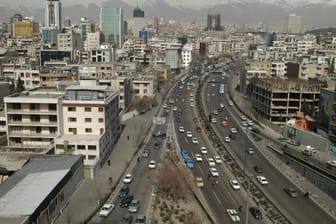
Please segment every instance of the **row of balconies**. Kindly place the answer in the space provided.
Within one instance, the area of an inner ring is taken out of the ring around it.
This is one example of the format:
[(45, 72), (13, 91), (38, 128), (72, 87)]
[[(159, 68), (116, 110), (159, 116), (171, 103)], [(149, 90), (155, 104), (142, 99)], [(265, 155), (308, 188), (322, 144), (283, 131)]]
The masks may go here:
[(7, 133), (9, 137), (27, 137), (34, 138), (32, 137), (45, 138), (50, 139), (54, 138), (58, 136), (58, 132), (45, 132), (47, 131), (42, 132), (24, 131), (20, 131), (14, 130), (16, 131), (8, 131), (8, 133)]
[(10, 114), (32, 114), (49, 115), (57, 115), (57, 110), (49, 110), (33, 109), (26, 108), (24, 109), (19, 109), (7, 108), (7, 113)]

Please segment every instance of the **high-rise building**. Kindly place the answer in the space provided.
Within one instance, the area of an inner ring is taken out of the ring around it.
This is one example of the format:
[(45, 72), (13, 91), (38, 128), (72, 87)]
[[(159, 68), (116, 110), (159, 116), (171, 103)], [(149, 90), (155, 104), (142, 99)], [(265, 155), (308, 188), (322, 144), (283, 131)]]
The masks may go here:
[(90, 33), (94, 31), (94, 27), (92, 21), (87, 19), (88, 18), (83, 17), (82, 19), (81, 17), (80, 25), (82, 40), (83, 41), (85, 41), (87, 38), (88, 33)]
[(134, 35), (137, 35), (139, 31), (145, 28), (145, 17), (144, 19), (145, 14), (143, 10), (142, 10), (138, 7), (136, 7), (133, 11), (133, 24), (132, 31)]
[(221, 23), (221, 19), (220, 14), (208, 14), (207, 17), (207, 30), (210, 31), (218, 31), (222, 30)]
[(125, 34), (124, 25), (123, 11), (121, 8), (105, 7), (100, 9), (100, 28), (103, 34), (105, 43), (114, 44), (116, 47), (121, 48), (123, 44), (124, 38), (124, 32)]
[(45, 22), (44, 26), (48, 28), (53, 27), (57, 27), (57, 31), (58, 29), (60, 31), (62, 27), (62, 22), (61, 24), (62, 18), (61, 2), (58, 0), (45, 0), (44, 7)]
[(290, 14), (286, 16), (285, 16), (283, 20), (283, 24), (282, 27), (283, 33), (296, 34), (300, 33), (301, 31), (301, 16), (298, 16), (294, 14)]
[(159, 20), (157, 16), (155, 16), (154, 21), (154, 31), (157, 35), (159, 31)]

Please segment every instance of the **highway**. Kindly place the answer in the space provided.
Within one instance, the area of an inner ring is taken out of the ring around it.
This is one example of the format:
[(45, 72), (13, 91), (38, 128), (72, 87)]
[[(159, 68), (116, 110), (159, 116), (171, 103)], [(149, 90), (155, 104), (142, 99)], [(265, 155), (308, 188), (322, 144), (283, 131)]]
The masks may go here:
[[(272, 165), (258, 150), (258, 143), (254, 141), (250, 134), (250, 130), (242, 126), (239, 116), (241, 115), (235, 108), (229, 105), (227, 96), (218, 97), (218, 84), (226, 81), (219, 76), (214, 78), (217, 80), (214, 88), (211, 83), (208, 83), (204, 93), (204, 100), (206, 104), (205, 108), (208, 110), (208, 114), (219, 108), (220, 103), (224, 103), (224, 111), (217, 116), (218, 123), (212, 124), (218, 133), (222, 136), (228, 136), (230, 127), (235, 127), (239, 130), (235, 139), (231, 140), (231, 143), (226, 143), (226, 147), (231, 153), (243, 166), (244, 162), (244, 156), (246, 159), (246, 172), (249, 177), (253, 175), (252, 179), (256, 185), (260, 188), (285, 215), (292, 223), (333, 223), (336, 221), (317, 205), (307, 198), (303, 196), (303, 192), (301, 192), (296, 188), (299, 193), (299, 198), (291, 198), (284, 192), (283, 187), (296, 187)], [(257, 175), (252, 168), (257, 165), (263, 169), (263, 175), (268, 179), (269, 184), (265, 186), (262, 186), (256, 181), (255, 176)], [(229, 127), (223, 127), (220, 124), (224, 117), (228, 117)], [(256, 152), (252, 155), (245, 153), (248, 147), (253, 147)]]

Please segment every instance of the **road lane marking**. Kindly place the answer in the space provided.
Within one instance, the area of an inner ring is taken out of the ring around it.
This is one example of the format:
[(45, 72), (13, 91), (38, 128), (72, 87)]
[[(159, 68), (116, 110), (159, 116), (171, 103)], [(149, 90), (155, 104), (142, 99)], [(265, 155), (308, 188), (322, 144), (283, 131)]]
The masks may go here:
[(150, 195), (150, 198), (146, 214), (146, 217), (150, 217), (150, 213), (152, 209), (151, 209), (153, 198), (157, 196), (156, 195), (154, 192), (155, 192), (155, 187), (153, 187)]
[(215, 192), (214, 190), (212, 191), (216, 199), (221, 206), (222, 204), (219, 198)]

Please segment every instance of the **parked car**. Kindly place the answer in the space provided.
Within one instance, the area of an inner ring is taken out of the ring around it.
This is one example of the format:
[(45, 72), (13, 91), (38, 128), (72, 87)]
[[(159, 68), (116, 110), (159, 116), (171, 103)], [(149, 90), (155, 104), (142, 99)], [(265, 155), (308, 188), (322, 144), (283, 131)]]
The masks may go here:
[(132, 224), (133, 218), (133, 216), (128, 214), (124, 216), (121, 221), (120, 224)]
[(139, 209), (140, 205), (140, 202), (138, 200), (134, 199), (133, 199), (129, 205), (128, 210), (128, 211), (132, 213), (136, 213)]
[(99, 213), (99, 216), (106, 217), (112, 212), (115, 207), (115, 206), (116, 205), (112, 204), (106, 203), (108, 204), (104, 204)]
[(127, 195), (127, 196), (121, 199), (120, 204), (121, 207), (128, 207), (130, 203), (131, 203), (134, 198), (132, 195)]
[(250, 212), (253, 216), (254, 218), (259, 220), (262, 219), (262, 213), (258, 207), (250, 207), (249, 212), (250, 210)]
[(330, 160), (332, 161), (327, 161), (326, 163), (327, 165), (332, 167), (336, 167), (336, 160)]
[(146, 216), (144, 215), (138, 215), (135, 221), (135, 224), (146, 224)]
[(284, 188), (284, 190), (291, 198), (295, 198), (299, 195), (298, 194), (294, 188), (288, 187), (289, 188)]
[(128, 195), (129, 191), (129, 187), (127, 185), (123, 185), (118, 194), (119, 197), (122, 198)]
[(128, 184), (132, 182), (133, 178), (132, 174), (126, 174), (123, 181), (125, 184)]

